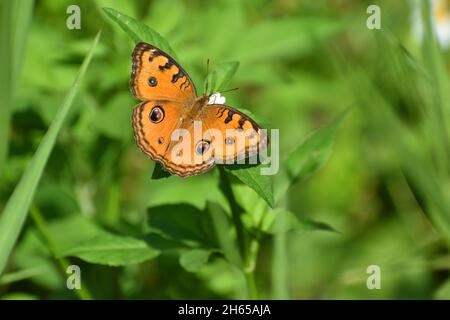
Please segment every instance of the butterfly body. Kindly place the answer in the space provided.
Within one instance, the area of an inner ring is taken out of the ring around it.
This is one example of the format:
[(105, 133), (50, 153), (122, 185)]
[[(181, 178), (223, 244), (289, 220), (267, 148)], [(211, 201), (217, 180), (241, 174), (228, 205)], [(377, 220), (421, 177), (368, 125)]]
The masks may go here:
[(204, 94), (198, 97), (194, 84), (186, 72), (170, 56), (159, 49), (149, 44), (140, 42), (136, 46), (132, 55), (132, 71), (130, 83), (130, 90), (139, 99), (143, 101), (134, 108), (132, 117), (134, 133), (137, 145), (143, 152), (159, 163), (168, 171), (179, 176), (188, 176), (202, 173), (207, 171), (213, 167), (215, 163), (228, 162), (246, 158), (258, 153), (258, 146), (267, 146), (267, 137), (261, 132), (261, 128), (250, 118), (238, 110), (219, 104), (208, 104), (210, 97)]
[(203, 114), (205, 113), (205, 109), (207, 108), (207, 104), (209, 100), (209, 98), (207, 95), (203, 95), (199, 97), (189, 106), (187, 106), (187, 108), (186, 112), (189, 119), (189, 120), (193, 121), (196, 119), (201, 119)]

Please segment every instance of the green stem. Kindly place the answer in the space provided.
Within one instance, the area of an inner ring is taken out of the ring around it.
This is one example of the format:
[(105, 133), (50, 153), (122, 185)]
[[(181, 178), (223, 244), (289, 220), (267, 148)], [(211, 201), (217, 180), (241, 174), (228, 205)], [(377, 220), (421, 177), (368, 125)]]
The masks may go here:
[(223, 167), (220, 167), (220, 176), (221, 186), (220, 186), (228, 201), (229, 202), (232, 215), (233, 223), (235, 224), (237, 235), (237, 240), (242, 260), (246, 266), (247, 262), (247, 242), (246, 235), (243, 224), (241, 218), (242, 210), (237, 202), (232, 189), (228, 174)]
[[(54, 118), (49, 128), (42, 139), (31, 161), (27, 167), (11, 195), (7, 201), (0, 218), (0, 274), (4, 273), (7, 263), (25, 222), (37, 188), (47, 164), (47, 162), (61, 130), (68, 116), (72, 109), (74, 99), (79, 89), (81, 81), (86, 73), (87, 69), (99, 40), (100, 36), (100, 31), (94, 41), (80, 68), (77, 76)], [(0, 137), (0, 146), (2, 141), (4, 137)], [(2, 85), (0, 82), (0, 89)], [(0, 132), (2, 128), (0, 125)]]
[[(290, 299), (288, 273), (289, 275), (288, 246), (287, 233), (283, 230), (286, 230), (286, 214), (284, 211), (280, 211), (276, 228), (277, 228), (278, 232), (276, 232), (273, 238), (272, 276), (272, 299)], [(289, 201), (289, 196), (285, 195), (280, 201), (279, 206), (285, 206)]]
[[(51, 234), (49, 230), (46, 222), (44, 218), (39, 210), (36, 206), (32, 206), (30, 210), (31, 216), (37, 227), (43, 236), (53, 257), (57, 262), (61, 270), (63, 277), (67, 276), (66, 270), (70, 265), (69, 259), (63, 258), (57, 258), (58, 252), (58, 247)], [(83, 283), (81, 279), (81, 288), (74, 291), (81, 300), (93, 300), (92, 296)]]
[[(289, 299), (288, 278), (288, 262), (289, 264), (287, 253), (287, 235), (285, 231), (280, 231), (275, 234), (273, 240), (274, 249), (273, 250), (272, 273), (272, 299)], [(280, 225), (285, 224), (285, 214), (282, 212), (278, 213), (281, 215), (278, 220)]]
[(255, 281), (255, 272), (256, 262), (259, 250), (259, 242), (255, 239), (250, 241), (248, 252), (248, 256), (247, 263), (245, 266), (244, 272), (246, 277), (247, 285), (250, 299), (254, 300), (258, 299), (258, 293)]
[(247, 286), (248, 292), (250, 299), (254, 300), (258, 299), (258, 293), (255, 280), (255, 275), (253, 271), (251, 272), (244, 273), (245, 275)]
[(254, 270), (255, 270), (256, 259), (259, 248), (259, 243), (255, 240), (250, 240), (245, 230), (241, 217), (242, 213), (242, 209), (237, 202), (233, 192), (228, 174), (223, 167), (219, 167), (220, 173), (220, 187), (229, 203), (232, 215), (233, 222), (236, 229), (238, 246), (243, 263), (242, 268), (246, 282), (249, 299), (257, 299), (258, 295), (256, 286)]

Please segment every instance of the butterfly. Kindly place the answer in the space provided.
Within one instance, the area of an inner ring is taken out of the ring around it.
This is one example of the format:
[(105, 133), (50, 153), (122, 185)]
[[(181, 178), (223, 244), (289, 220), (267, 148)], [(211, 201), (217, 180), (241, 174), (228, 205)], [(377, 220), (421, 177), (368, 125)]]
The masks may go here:
[[(132, 125), (137, 146), (143, 152), (162, 165), (164, 169), (172, 174), (184, 177), (203, 173), (209, 170), (217, 163), (223, 163), (227, 164), (258, 155), (259, 151), (267, 146), (268, 141), (267, 136), (260, 126), (252, 119), (240, 111), (222, 104), (209, 104), (210, 95), (205, 94), (198, 96), (194, 83), (184, 69), (171, 57), (160, 49), (148, 43), (140, 42), (135, 47), (132, 54), (132, 69), (130, 83), (130, 89), (134, 96), (143, 102), (134, 107), (132, 115)], [(197, 132), (200, 125), (201, 133)]]

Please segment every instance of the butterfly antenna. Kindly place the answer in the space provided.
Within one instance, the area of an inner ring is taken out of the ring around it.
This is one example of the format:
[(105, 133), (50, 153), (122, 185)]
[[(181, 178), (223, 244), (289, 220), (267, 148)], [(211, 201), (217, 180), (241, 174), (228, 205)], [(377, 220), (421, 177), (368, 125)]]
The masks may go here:
[(219, 91), (219, 93), (224, 93), (237, 90), (239, 89), (237, 86), (236, 88), (228, 89), (223, 91)]
[(206, 67), (206, 77), (205, 75), (206, 82), (204, 95), (207, 95), (208, 93), (208, 83), (207, 79), (208, 80), (207, 78), (209, 73), (209, 68), (210, 60), (208, 57)]

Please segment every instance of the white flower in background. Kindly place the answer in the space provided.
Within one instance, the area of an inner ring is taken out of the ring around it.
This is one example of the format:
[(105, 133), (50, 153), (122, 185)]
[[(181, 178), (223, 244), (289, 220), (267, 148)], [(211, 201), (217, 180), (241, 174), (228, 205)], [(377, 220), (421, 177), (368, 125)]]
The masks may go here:
[[(446, 49), (450, 48), (450, 0), (428, 0), (431, 5), (432, 22), (434, 31), (441, 48)], [(413, 31), (416, 38), (422, 41), (424, 33), (424, 28), (422, 18), (421, 4), (422, 0), (414, 0), (413, 27)]]
[(209, 98), (208, 104), (225, 104), (226, 99), (223, 95), (222, 97), (219, 92), (215, 92), (217, 93), (212, 94)]

